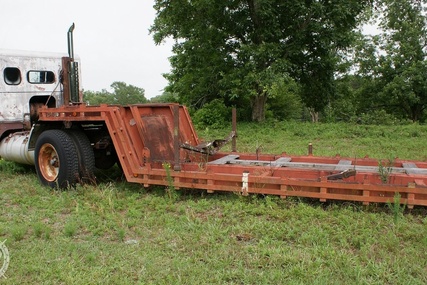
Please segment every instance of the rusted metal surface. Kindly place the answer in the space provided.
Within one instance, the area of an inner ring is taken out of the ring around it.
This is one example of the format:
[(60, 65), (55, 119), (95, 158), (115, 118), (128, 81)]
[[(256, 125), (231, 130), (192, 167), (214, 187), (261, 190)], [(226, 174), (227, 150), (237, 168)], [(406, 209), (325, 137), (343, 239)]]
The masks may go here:
[[(176, 189), (183, 188), (205, 189), (209, 192), (220, 191), (236, 192), (245, 195), (253, 193), (277, 195), (283, 198), (291, 196), (313, 198), (323, 201), (332, 200), (358, 201), (364, 204), (392, 202), (397, 192), (401, 197), (400, 202), (407, 204), (410, 208), (416, 205), (427, 206), (427, 162), (397, 160), (385, 171), (379, 171), (378, 160), (367, 158), (356, 159), (341, 157), (315, 157), (311, 152), (306, 156), (294, 156), (284, 153), (279, 155), (218, 152), (212, 155), (184, 148), (177, 149), (177, 138), (181, 145), (188, 145), (196, 148), (200, 143), (195, 132), (186, 108), (175, 104), (148, 104), (125, 106), (75, 106), (40, 110), (40, 121), (49, 122), (57, 121), (76, 122), (105, 122), (114, 145), (120, 162), (127, 180), (147, 186), (152, 185), (169, 185), (171, 178)], [(173, 165), (175, 170), (168, 174), (165, 165)]]
[(179, 136), (180, 132), (179, 123), (180, 119), (179, 114), (179, 105), (174, 105), (173, 108), (174, 123), (173, 136), (174, 159), (174, 169), (175, 171), (179, 171), (181, 170), (180, 161), (180, 140)]
[(4, 134), (6, 134), (9, 132), (7, 131), (16, 130), (23, 130), (24, 128), (23, 122), (0, 122), (0, 139), (3, 138)]
[(63, 99), (63, 103), (66, 107), (67, 106), (69, 105), (71, 100), (70, 99), (71, 95), (70, 94), (70, 86), (69, 80), (64, 80), (65, 75), (67, 77), (68, 77), (69, 71), (69, 63), (71, 60), (71, 58), (67, 57), (62, 57), (61, 61), (62, 63), (62, 69), (61, 73), (62, 81), (63, 94), (62, 95)]
[[(59, 83), (61, 75), (60, 71), (62, 68), (62, 58), (65, 54), (55, 53), (21, 51), (16, 51), (0, 49), (0, 102), (0, 139), (11, 131), (17, 131), (30, 130), (32, 124), (38, 120), (38, 110), (40, 106), (47, 105), (50, 107), (56, 107), (64, 104), (61, 90)], [(13, 75), (16, 80), (8, 80), (8, 72), (13, 69)], [(48, 78), (47, 74), (51, 75)]]
[(225, 145), (234, 139), (235, 139), (236, 135), (235, 131), (233, 131), (224, 139), (217, 139), (213, 141), (205, 142), (203, 142), (196, 146), (193, 146), (189, 144), (185, 143), (181, 144), (181, 147), (188, 150), (201, 153), (204, 154), (212, 155), (216, 153)]

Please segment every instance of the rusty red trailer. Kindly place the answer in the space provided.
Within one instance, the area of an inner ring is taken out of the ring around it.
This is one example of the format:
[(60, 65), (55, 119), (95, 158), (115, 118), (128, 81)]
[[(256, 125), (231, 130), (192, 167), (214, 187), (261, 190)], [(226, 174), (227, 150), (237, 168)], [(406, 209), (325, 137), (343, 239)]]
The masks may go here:
[[(55, 108), (42, 107), (39, 111), (39, 122), (49, 124), (62, 123), (68, 126), (77, 125), (89, 138), (94, 126), (105, 126), (127, 181), (141, 184), (145, 187), (152, 185), (161, 185), (168, 186), (172, 183), (175, 189), (190, 188), (205, 190), (209, 193), (220, 191), (234, 192), (246, 195), (253, 193), (277, 195), (284, 198), (289, 196), (315, 198), (321, 201), (334, 200), (356, 201), (364, 204), (392, 202), (396, 194), (400, 194), (400, 202), (411, 208), (415, 205), (427, 206), (427, 162), (402, 160), (396, 160), (382, 172), (378, 165), (378, 160), (367, 158), (358, 159), (342, 157), (293, 156), (285, 153), (279, 154), (253, 154), (233, 152), (216, 152), (216, 143), (221, 145), (222, 141), (208, 143), (199, 141), (187, 109), (177, 104), (151, 104), (120, 106), (106, 105), (94, 106), (78, 105)], [(91, 141), (95, 149), (97, 142)]]
[[(68, 31), (68, 56), (34, 53), (0, 53), (3, 64), (0, 83), (0, 94), (3, 106), (0, 110), (0, 158), (35, 166), (40, 183), (53, 187), (65, 188), (78, 182), (92, 181), (95, 168), (107, 169), (117, 163), (121, 166), (127, 181), (145, 186), (156, 185), (201, 189), (211, 193), (218, 191), (236, 192), (246, 196), (251, 193), (277, 195), (283, 198), (290, 196), (314, 198), (321, 201), (334, 200), (356, 201), (364, 204), (393, 202), (394, 197), (400, 197), (400, 202), (412, 207), (416, 205), (427, 206), (427, 162), (395, 160), (392, 165), (380, 167), (377, 160), (366, 158), (355, 159), (340, 157), (295, 156), (284, 153), (280, 154), (238, 153), (235, 146), (235, 120), (233, 120), (233, 130), (226, 139), (209, 142), (200, 142), (186, 108), (177, 104), (151, 104), (122, 106), (110, 105), (89, 106), (84, 103), (80, 82), (79, 59), (74, 57), (72, 42), (74, 23)], [(232, 152), (219, 152), (220, 147), (231, 139), (233, 143)]]

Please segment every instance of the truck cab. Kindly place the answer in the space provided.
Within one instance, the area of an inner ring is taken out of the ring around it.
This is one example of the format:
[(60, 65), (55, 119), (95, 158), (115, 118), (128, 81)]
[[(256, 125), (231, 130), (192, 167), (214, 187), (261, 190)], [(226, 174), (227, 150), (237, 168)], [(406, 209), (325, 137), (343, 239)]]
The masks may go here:
[[(62, 83), (62, 58), (67, 57), (67, 54), (40, 52), (18, 51), (5, 50), (0, 49), (0, 140), (12, 132), (30, 130), (31, 126), (38, 120), (38, 109), (42, 106), (46, 106), (50, 108), (58, 107), (64, 105), (64, 101)], [(77, 57), (74, 61), (80, 61)]]

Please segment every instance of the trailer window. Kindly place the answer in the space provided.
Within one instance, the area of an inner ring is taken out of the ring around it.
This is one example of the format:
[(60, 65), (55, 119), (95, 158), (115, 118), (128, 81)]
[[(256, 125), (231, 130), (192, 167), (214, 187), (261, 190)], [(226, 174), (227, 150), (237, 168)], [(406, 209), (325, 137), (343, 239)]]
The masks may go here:
[(54, 83), (55, 81), (55, 76), (53, 72), (51, 71), (29, 71), (27, 75), (28, 82), (35, 84), (47, 84)]
[(15, 67), (6, 67), (4, 70), (4, 80), (6, 84), (11, 85), (19, 85), (21, 82), (21, 73), (19, 69)]

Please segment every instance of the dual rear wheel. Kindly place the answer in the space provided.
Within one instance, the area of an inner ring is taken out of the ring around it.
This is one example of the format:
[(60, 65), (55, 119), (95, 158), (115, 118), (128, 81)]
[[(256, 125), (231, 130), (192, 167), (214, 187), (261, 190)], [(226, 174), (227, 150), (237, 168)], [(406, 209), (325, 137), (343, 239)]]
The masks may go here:
[(78, 182), (89, 183), (94, 181), (95, 158), (88, 138), (83, 132), (76, 130), (47, 130), (42, 133), (37, 140), (35, 148), (35, 165), (37, 174), (39, 179), (42, 184), (55, 188), (59, 188), (63, 189), (74, 185)]

